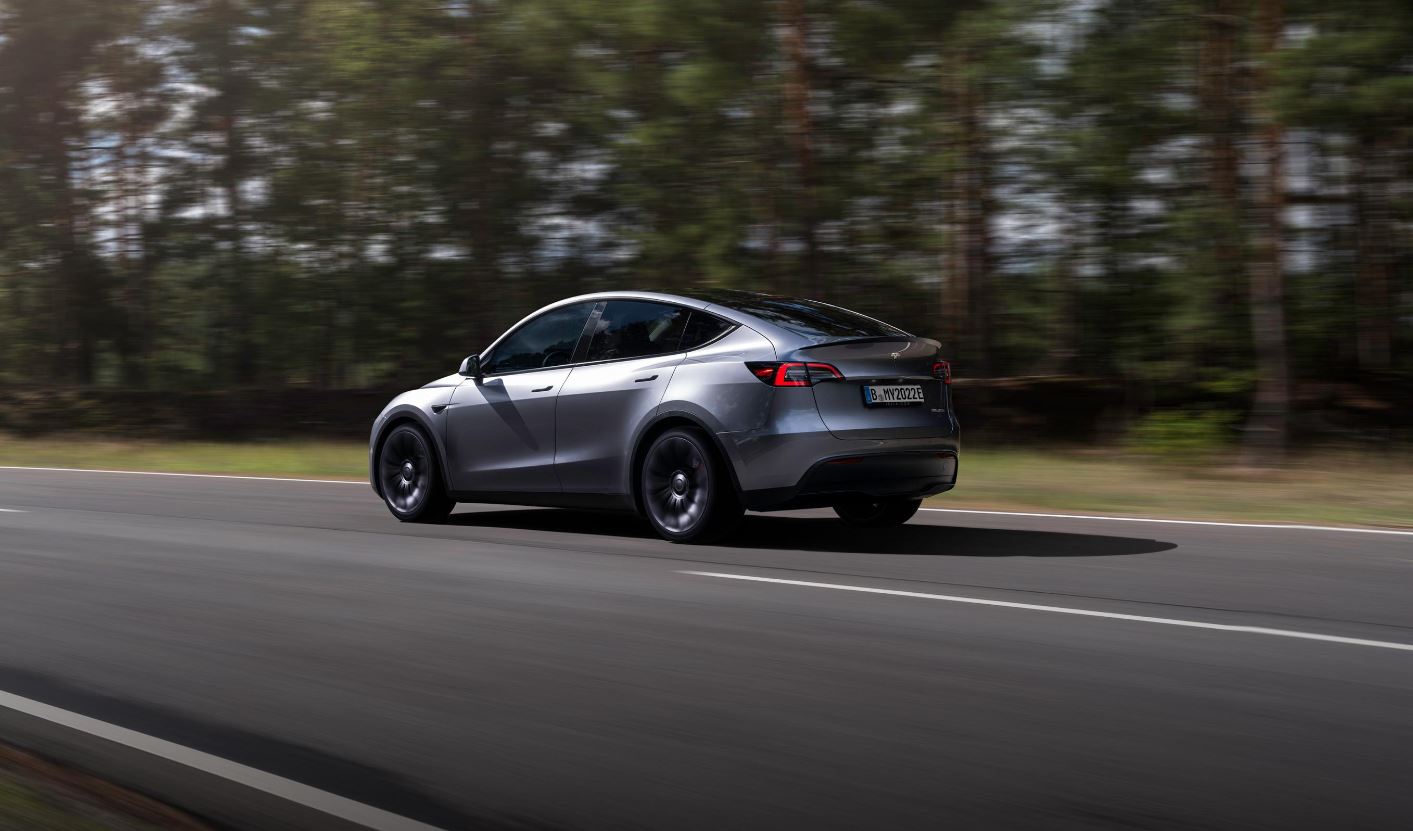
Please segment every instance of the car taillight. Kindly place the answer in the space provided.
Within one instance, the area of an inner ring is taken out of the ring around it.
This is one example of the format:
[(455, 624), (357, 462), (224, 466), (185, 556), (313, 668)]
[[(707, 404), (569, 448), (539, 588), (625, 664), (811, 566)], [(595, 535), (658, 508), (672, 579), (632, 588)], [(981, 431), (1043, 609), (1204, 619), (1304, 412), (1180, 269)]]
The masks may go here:
[(753, 375), (768, 385), (779, 387), (801, 387), (810, 386), (823, 381), (842, 380), (843, 377), (835, 367), (827, 363), (803, 362), (748, 362), (746, 365)]
[(932, 369), (932, 373), (935, 378), (942, 380), (945, 385), (950, 385), (952, 381), (951, 369), (949, 361), (938, 361), (933, 364)]

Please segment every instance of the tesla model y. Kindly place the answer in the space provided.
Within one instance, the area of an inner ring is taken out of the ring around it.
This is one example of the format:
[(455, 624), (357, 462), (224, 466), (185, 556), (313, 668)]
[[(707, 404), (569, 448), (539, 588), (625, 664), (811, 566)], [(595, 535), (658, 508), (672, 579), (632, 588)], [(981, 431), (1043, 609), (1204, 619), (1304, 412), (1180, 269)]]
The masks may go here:
[(682, 542), (716, 539), (729, 530), (744, 512), (828, 506), (849, 524), (879, 528), (903, 524), (916, 512), (922, 499), (955, 486), (960, 433), (951, 408), (950, 368), (936, 341), (912, 335), (886, 323), (824, 302), (743, 292), (606, 292), (569, 298), (540, 309), (519, 322), (479, 354), (467, 356), (458, 372), (396, 397), (376, 419), (370, 439), (370, 481), (395, 517), (408, 522), (442, 522), (458, 501), (636, 511), (665, 539)]

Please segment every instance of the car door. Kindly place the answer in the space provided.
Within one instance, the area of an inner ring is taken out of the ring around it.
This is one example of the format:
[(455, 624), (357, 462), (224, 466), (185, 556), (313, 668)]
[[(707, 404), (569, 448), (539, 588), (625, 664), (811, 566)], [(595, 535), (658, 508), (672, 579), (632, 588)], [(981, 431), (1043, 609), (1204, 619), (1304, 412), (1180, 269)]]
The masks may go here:
[(627, 462), (634, 436), (662, 399), (675, 367), (685, 358), (679, 344), (690, 310), (671, 304), (637, 300), (608, 300), (590, 323), (583, 363), (575, 366), (557, 400), (556, 470), (565, 492), (628, 494)]
[(596, 304), (590, 301), (552, 309), (526, 322), (500, 340), (482, 358), (482, 378), (464, 381), (454, 392), (447, 407), (448, 466), (453, 490), (464, 493), (487, 492), (549, 493), (561, 490), (554, 471), (556, 416), (555, 401), (567, 379), (589, 317)]

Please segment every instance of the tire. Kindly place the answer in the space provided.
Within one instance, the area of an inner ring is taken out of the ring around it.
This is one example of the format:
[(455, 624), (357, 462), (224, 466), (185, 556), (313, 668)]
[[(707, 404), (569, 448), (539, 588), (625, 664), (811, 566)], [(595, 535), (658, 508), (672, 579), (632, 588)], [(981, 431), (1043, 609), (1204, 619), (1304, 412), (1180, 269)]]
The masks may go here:
[(857, 527), (874, 528), (894, 527), (902, 525), (915, 515), (921, 504), (921, 499), (891, 498), (883, 498), (875, 500), (861, 499), (840, 503), (833, 506), (835, 512), (846, 523)]
[(674, 427), (655, 438), (644, 455), (638, 475), (644, 513), (656, 532), (666, 540), (682, 543), (702, 543), (721, 539), (735, 527), (744, 512), (731, 481), (729, 473), (706, 437), (696, 430)]
[(432, 444), (423, 431), (408, 423), (396, 427), (385, 437), (379, 450), (378, 469), (379, 485), (385, 504), (393, 515), (403, 522), (442, 523), (451, 512), (455, 504), (447, 494)]

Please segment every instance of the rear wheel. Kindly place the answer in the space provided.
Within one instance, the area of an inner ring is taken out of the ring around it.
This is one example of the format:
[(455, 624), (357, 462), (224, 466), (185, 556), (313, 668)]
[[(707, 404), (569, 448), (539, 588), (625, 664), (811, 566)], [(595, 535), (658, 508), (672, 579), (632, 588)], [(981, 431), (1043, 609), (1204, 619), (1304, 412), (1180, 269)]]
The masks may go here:
[(422, 431), (411, 425), (405, 424), (393, 429), (383, 442), (379, 455), (379, 483), (385, 503), (393, 515), (403, 522), (437, 523), (444, 521), (454, 507), (454, 503), (447, 494), (437, 465), (437, 461), (429, 441)]
[(851, 500), (833, 505), (835, 512), (846, 523), (861, 527), (876, 528), (891, 527), (904, 524), (917, 512), (921, 504), (920, 499), (891, 498)]
[(718, 460), (706, 438), (696, 431), (675, 427), (656, 438), (646, 452), (640, 472), (641, 495), (646, 515), (659, 535), (673, 542), (705, 542), (717, 539), (729, 532), (739, 520), (743, 512), (724, 465)]

